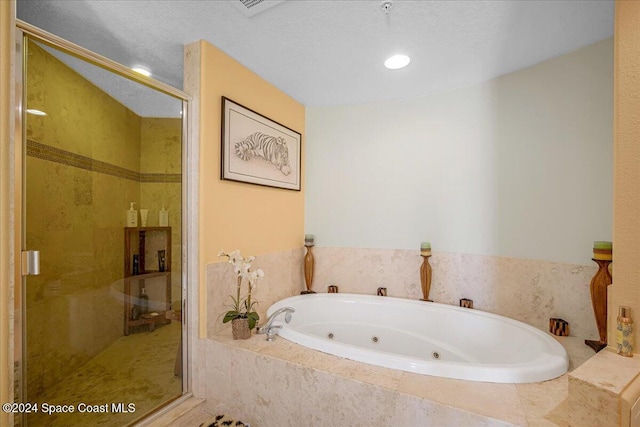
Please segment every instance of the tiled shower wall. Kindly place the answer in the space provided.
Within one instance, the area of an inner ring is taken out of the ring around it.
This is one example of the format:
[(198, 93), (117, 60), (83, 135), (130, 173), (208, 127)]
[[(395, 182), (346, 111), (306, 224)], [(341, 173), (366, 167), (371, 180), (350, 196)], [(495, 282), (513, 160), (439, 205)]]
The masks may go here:
[(27, 379), (30, 396), (35, 397), (47, 387), (63, 379), (123, 335), (123, 316), (122, 289), (125, 212), (130, 202), (143, 203), (149, 210), (149, 225), (157, 225), (159, 208), (165, 203), (174, 235), (173, 273), (179, 301), (180, 259), (181, 119), (149, 119), (139, 117), (35, 44), (30, 41), (27, 62), (27, 106), (47, 111), (47, 116), (27, 116), (26, 247), (41, 251), (41, 275), (27, 278)]
[(181, 300), (182, 231), (181, 227), (182, 221), (181, 215), (182, 207), (182, 181), (181, 177), (182, 165), (182, 118), (141, 118), (140, 143), (140, 209), (148, 209), (148, 226), (159, 226), (159, 213), (163, 205), (169, 213), (169, 223), (172, 233), (172, 257), (171, 262), (172, 302), (175, 303)]
[[(26, 229), (27, 247), (41, 250), (41, 275), (28, 278), (26, 287), (28, 367), (27, 383), (30, 396), (35, 397), (47, 387), (60, 381), (122, 335), (123, 304), (112, 297), (110, 285), (122, 278), (123, 226), (127, 202), (139, 199), (140, 128), (140, 118), (73, 71), (33, 42), (29, 42), (27, 60), (27, 107), (47, 111), (47, 116), (27, 115)], [(110, 123), (107, 117), (119, 117), (118, 123)]]

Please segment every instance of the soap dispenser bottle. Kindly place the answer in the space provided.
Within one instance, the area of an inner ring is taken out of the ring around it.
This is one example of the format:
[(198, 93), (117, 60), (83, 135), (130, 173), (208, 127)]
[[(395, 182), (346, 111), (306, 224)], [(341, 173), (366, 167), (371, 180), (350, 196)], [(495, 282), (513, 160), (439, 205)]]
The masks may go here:
[(162, 227), (168, 227), (169, 223), (168, 216), (168, 212), (165, 208), (165, 205), (163, 204), (161, 209), (159, 213), (159, 226)]
[(630, 307), (620, 306), (619, 309), (619, 314), (617, 318), (616, 339), (617, 349), (617, 353), (623, 356), (629, 357), (633, 357), (633, 321), (630, 316)]
[(137, 210), (134, 209), (135, 202), (131, 202), (130, 204), (130, 208), (127, 212), (126, 223), (128, 228), (129, 227), (137, 227), (138, 225), (138, 214)]

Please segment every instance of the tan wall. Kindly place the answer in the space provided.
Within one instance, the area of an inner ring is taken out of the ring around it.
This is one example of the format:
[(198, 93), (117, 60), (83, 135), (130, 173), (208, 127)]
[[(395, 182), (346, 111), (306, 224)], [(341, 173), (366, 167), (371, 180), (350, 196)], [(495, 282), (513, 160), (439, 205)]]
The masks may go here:
[[(14, 134), (14, 114), (13, 105), (14, 85), (15, 7), (15, 1), (0, 1), (0, 159), (0, 403), (11, 402), (13, 398), (13, 309), (13, 288), (14, 284), (13, 271), (13, 240), (14, 236), (12, 220), (13, 208), (11, 204), (13, 189), (12, 185), (13, 159), (11, 155)], [(0, 425), (12, 425), (12, 416), (0, 410)]]
[[(302, 160), (304, 157), (305, 107), (209, 43), (200, 41), (201, 56), (199, 101), (200, 113), (200, 188), (199, 192), (200, 208), (200, 313), (206, 313), (205, 271), (207, 264), (222, 261), (216, 256), (220, 249), (230, 250), (239, 249), (245, 254), (257, 255), (300, 247), (303, 243), (304, 227), (304, 179), (302, 179), (302, 192), (293, 191), (220, 180), (221, 97), (225, 96), (302, 134)], [(200, 337), (206, 336), (206, 318), (200, 315)], [(304, 177), (304, 163), (301, 168)]]
[[(614, 44), (614, 212), (614, 274), (609, 307), (608, 336), (609, 345), (615, 346), (615, 332), (616, 318), (619, 305), (630, 306), (636, 322), (640, 322), (640, 122), (639, 118), (640, 104), (640, 1), (616, 1)], [(640, 328), (635, 327), (636, 353), (640, 345)]]

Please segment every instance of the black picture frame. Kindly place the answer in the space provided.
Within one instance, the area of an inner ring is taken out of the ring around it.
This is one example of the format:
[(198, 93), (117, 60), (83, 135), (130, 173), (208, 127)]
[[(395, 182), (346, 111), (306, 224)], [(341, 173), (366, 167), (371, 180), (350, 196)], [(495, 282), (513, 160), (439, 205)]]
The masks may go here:
[(297, 191), (301, 191), (301, 134), (251, 109), (223, 96), (222, 101), (221, 156), (221, 179)]

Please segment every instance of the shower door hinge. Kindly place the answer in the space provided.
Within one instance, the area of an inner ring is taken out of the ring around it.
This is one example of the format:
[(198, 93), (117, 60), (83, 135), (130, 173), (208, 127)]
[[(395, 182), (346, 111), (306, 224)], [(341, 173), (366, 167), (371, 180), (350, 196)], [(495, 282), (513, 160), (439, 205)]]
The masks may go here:
[(28, 251), (22, 251), (22, 264), (21, 268), (23, 276), (32, 275), (40, 275), (40, 255), (39, 251), (30, 250)]

